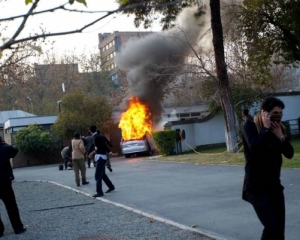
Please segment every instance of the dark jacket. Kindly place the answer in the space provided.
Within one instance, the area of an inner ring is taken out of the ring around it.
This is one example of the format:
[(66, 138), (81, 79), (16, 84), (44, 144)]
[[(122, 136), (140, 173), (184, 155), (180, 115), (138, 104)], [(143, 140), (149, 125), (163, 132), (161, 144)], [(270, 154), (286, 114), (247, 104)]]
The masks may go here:
[(17, 154), (18, 153), (18, 149), (7, 144), (1, 142), (0, 145), (0, 185), (4, 185), (10, 183), (14, 180), (14, 177), (10, 162), (10, 158), (14, 158)]
[(90, 147), (93, 149), (95, 149), (96, 146), (97, 148), (96, 154), (102, 154), (104, 155), (111, 151), (109, 147), (107, 146), (113, 147), (109, 140), (104, 136), (99, 134), (95, 134), (94, 136), (93, 134), (94, 141), (92, 146)]
[(283, 143), (268, 129), (263, 127), (259, 134), (255, 123), (251, 121), (247, 121), (244, 125), (243, 130), (243, 138), (244, 152), (246, 163), (245, 167), (244, 190), (247, 190), (248, 186), (261, 190), (269, 187), (276, 186), (280, 185), (280, 175), (282, 163), (282, 154), (287, 158), (292, 159), (294, 152), (294, 150), (287, 137)]

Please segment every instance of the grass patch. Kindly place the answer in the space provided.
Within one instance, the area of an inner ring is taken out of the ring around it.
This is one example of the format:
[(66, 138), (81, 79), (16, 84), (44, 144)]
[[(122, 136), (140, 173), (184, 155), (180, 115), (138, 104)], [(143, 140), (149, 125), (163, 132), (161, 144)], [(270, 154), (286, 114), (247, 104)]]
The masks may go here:
[[(198, 165), (205, 164), (216, 164), (233, 165), (237, 165), (244, 166), (245, 164), (243, 149), (238, 153), (228, 153), (226, 150), (226, 145), (222, 146), (213, 147), (215, 146), (206, 147), (202, 147), (195, 149), (196, 151), (187, 152), (179, 155), (165, 156), (161, 156), (154, 159), (157, 161), (184, 162)], [(290, 142), (294, 148), (295, 153), (293, 158), (290, 160), (284, 158), (283, 165), (284, 168), (300, 168), (300, 139), (295, 139)], [(240, 143), (239, 150), (242, 146)]]

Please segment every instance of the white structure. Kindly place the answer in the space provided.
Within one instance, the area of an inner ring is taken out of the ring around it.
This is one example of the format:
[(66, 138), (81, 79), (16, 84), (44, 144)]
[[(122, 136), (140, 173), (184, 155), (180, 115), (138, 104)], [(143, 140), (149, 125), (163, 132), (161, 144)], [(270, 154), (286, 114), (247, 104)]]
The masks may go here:
[(53, 125), (57, 119), (57, 116), (33, 116), (31, 117), (10, 118), (5, 121), (3, 125), (4, 135), (4, 140), (9, 144), (14, 144), (14, 139), (13, 135), (17, 133), (20, 129), (26, 128), (28, 125), (33, 124), (37, 124), (44, 127), (46, 129), (50, 129), (51, 125)]
[[(219, 112), (218, 114), (214, 115), (208, 115), (202, 118), (197, 118), (189, 119), (182, 121), (170, 121), (164, 126), (174, 130), (178, 129), (185, 131), (185, 142), (186, 143), (182, 142), (182, 152), (189, 151), (193, 148), (203, 145), (207, 145), (225, 143), (225, 125), (223, 113)], [(292, 120), (296, 121), (300, 116), (300, 92), (294, 92), (288, 93), (276, 94), (276, 97), (282, 100), (285, 104), (285, 108), (283, 111), (283, 121)], [(298, 123), (295, 123), (293, 126), (290, 121), (291, 127), (291, 131), (297, 134), (298, 128)], [(253, 108), (250, 112), (254, 113)]]

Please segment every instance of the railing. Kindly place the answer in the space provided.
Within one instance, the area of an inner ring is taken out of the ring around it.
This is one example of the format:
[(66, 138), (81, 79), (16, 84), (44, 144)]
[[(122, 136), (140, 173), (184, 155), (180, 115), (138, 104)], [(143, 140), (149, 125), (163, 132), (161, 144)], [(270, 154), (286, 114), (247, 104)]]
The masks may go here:
[(293, 119), (289, 120), (284, 120), (288, 122), (289, 122), (291, 131), (291, 136), (295, 137), (298, 136), (300, 137), (299, 119)]

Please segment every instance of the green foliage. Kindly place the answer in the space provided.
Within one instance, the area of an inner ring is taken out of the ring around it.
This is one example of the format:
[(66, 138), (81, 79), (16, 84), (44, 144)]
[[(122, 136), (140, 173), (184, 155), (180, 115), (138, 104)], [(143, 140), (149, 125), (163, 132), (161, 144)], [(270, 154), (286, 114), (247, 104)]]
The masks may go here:
[(179, 14), (184, 8), (192, 6), (199, 6), (194, 15), (197, 17), (203, 13), (203, 5), (199, 4), (198, 0), (185, 0), (173, 5), (169, 4), (173, 1), (167, 0), (152, 0), (148, 1), (134, 0), (117, 0), (117, 3), (122, 7), (128, 6), (140, 3), (140, 6), (130, 9), (124, 11), (125, 14), (135, 14), (134, 22), (137, 27), (143, 24), (144, 28), (150, 28), (154, 20), (157, 20), (157, 14), (161, 14), (162, 18), (160, 19), (160, 23), (164, 31), (165, 30), (174, 27), (174, 22)]
[(25, 0), (25, 4), (28, 5), (30, 3), (32, 3), (32, 0)]
[(100, 129), (102, 133), (106, 133), (111, 131), (115, 126), (112, 119), (112, 112), (113, 110), (111, 106), (108, 102), (106, 98), (102, 96), (94, 97), (87, 96), (79, 93), (69, 93), (64, 96), (62, 100), (61, 109), (57, 122), (51, 127), (53, 131), (60, 135), (71, 139), (76, 131), (80, 132), (81, 134), (85, 136), (88, 130), (91, 125), (96, 125)]
[[(264, 70), (270, 62), (271, 58), (274, 63), (292, 64), (297, 61), (300, 62), (300, 17), (299, 13), (300, 5), (300, 0), (291, 0), (287, 1), (277, 0), (244, 0), (243, 3), (244, 7), (242, 8), (240, 20), (240, 28), (244, 33), (248, 44), (249, 54), (259, 71)], [(274, 58), (275, 55), (279, 58)]]
[(176, 137), (176, 133), (175, 130), (167, 130), (165, 131), (159, 131), (153, 132), (153, 138), (158, 150), (160, 154), (165, 155), (170, 155), (173, 153), (175, 146)]
[[(84, 0), (77, 0), (75, 1), (83, 4), (86, 6), (87, 6), (86, 1)], [(69, 3), (72, 5), (73, 4), (75, 0), (69, 0)]]
[(15, 136), (15, 138), (16, 144), (20, 151), (26, 154), (28, 154), (36, 157), (45, 156), (46, 153), (47, 159), (45, 160), (50, 160), (52, 159), (52, 155), (56, 153), (60, 147), (60, 141), (52, 134), (48, 131), (47, 131), (40, 126), (36, 124), (31, 124), (33, 125), (30, 125), (26, 128), (19, 130)]

